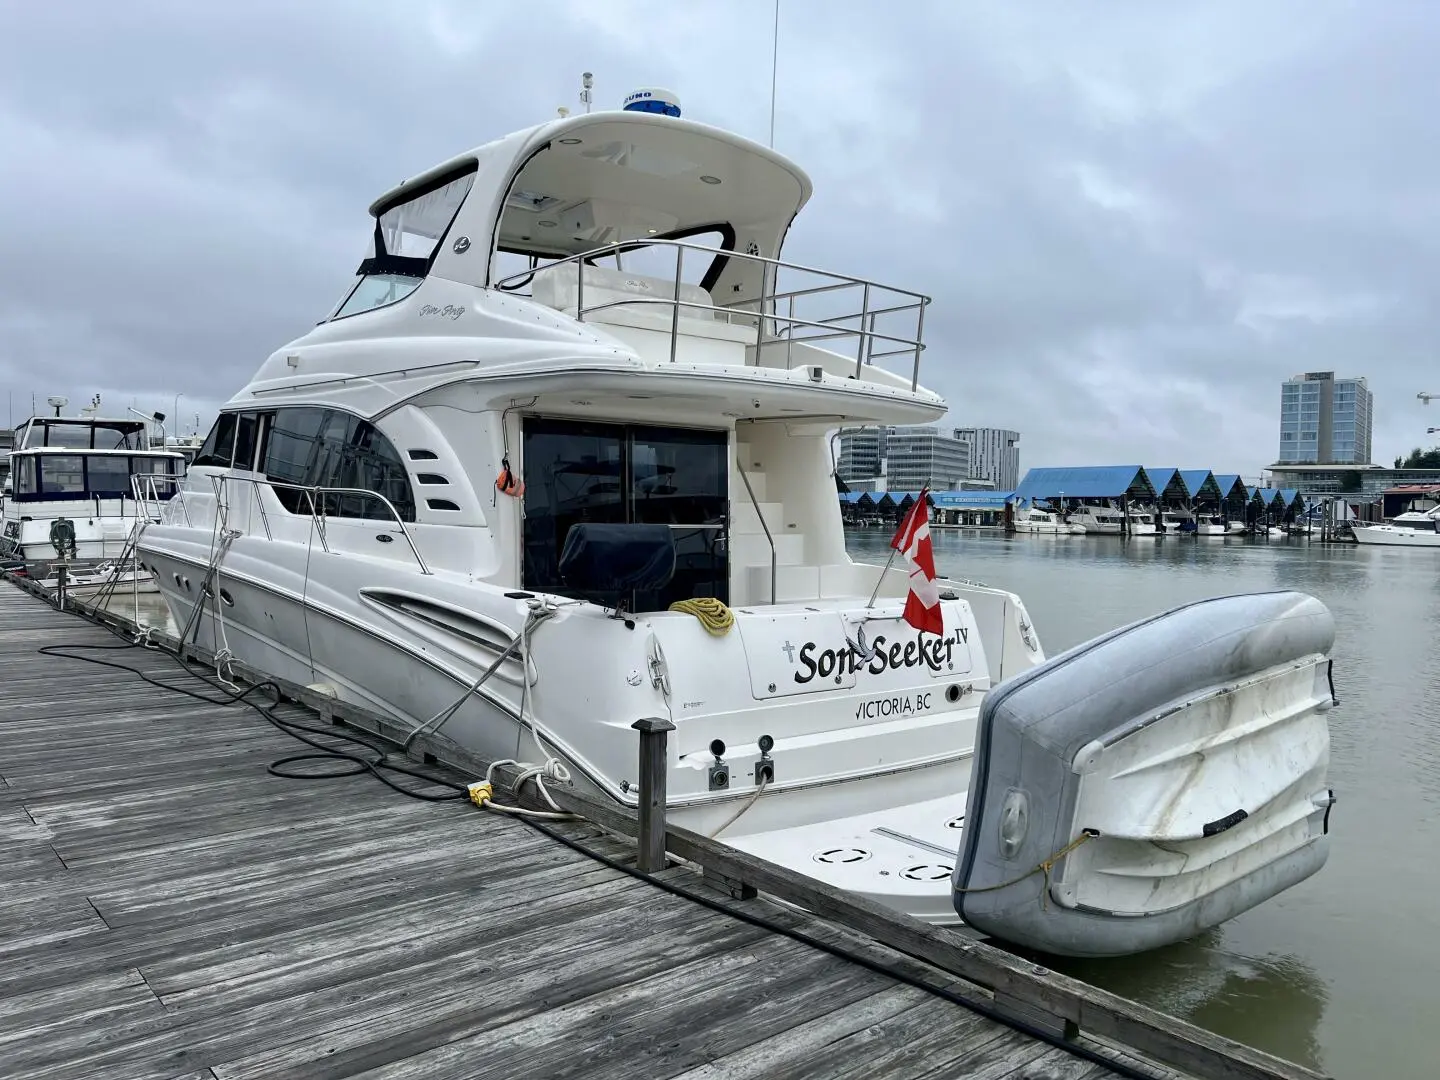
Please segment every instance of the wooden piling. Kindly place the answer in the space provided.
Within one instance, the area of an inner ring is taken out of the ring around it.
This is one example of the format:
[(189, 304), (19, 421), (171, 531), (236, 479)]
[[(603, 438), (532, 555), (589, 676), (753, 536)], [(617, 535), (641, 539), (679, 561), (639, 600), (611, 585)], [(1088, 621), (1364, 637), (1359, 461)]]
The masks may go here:
[(643, 873), (654, 873), (666, 866), (667, 734), (676, 728), (671, 721), (657, 717), (647, 717), (633, 722), (632, 727), (639, 732), (639, 789), (637, 866)]

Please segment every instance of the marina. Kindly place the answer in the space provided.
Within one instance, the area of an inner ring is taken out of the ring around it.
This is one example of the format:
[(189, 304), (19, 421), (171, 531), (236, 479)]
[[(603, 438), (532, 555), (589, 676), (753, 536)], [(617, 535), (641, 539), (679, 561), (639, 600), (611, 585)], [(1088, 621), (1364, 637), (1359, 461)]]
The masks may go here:
[[(13, 585), (0, 585), (0, 666), (5, 750), (0, 765), (4, 856), (0, 1055), (6, 1077), (472, 1076), (476, 1057), (514, 1077), (585, 1077), (924, 1076), (1097, 1080), (1123, 1076), (1312, 1080), (1318, 1073), (1266, 1056), (989, 947), (866, 905), (678, 829), (666, 843), (688, 863), (638, 874), (632, 820), (576, 799), (619, 830), (606, 833), (587, 822), (532, 826), (457, 799), (453, 784), (477, 773), (446, 771), (442, 744), (428, 741), (409, 764), (453, 785), (449, 788), (390, 770), (387, 778), (438, 802), (403, 798), (354, 762), (361, 730), (385, 723), (293, 686), (281, 690), (319, 705), (320, 713), (295, 701), (268, 709), (268, 691), (231, 693), (163, 650), (163, 631), (136, 645)], [(136, 628), (116, 615), (96, 614), (124, 635)], [(770, 894), (816, 913), (773, 907)], [(1180, 1068), (1140, 1060), (1139, 1048)], [(338, 709), (350, 726), (326, 729)]]
[[(423, 20), (274, 14), (265, 31), (406, 79), (405, 117), (366, 80), (304, 65), (210, 12), (175, 39), (171, 16), (89, 20), (59, 52), (38, 33), (17, 66), (47, 55), (2, 96), (23, 153), (71, 187), (20, 177), (21, 275), (4, 329), (8, 408), (0, 464), (0, 1080), (516, 1077), (1133, 1080), (1434, 1080), (1440, 830), (1440, 447), (1412, 446), (1434, 394), (1413, 391), (1428, 246), (1361, 206), (1414, 207), (1384, 174), (1353, 175), (1323, 155), (1430, 145), (1393, 120), (1405, 84), (1311, 76), (1404, 61), (1385, 17), (1312, 21), (1298, 40), (1239, 13), (1129, 20), (1009, 17), (922, 4), (923, 34), (791, 10), (771, 0), (695, 34), (701, 16), (566, 9), (549, 45), (568, 67), (572, 32), (611, 74), (557, 108), (546, 64), (510, 71), (512, 30), (438, 8)], [(86, 36), (130, 60), (137, 78), (88, 82)], [(835, 106), (833, 62), (843, 40), (874, 52)], [(759, 122), (757, 40), (769, 36), (769, 133)], [(91, 225), (106, 220), (145, 222), (143, 245)], [(1329, 88), (1368, 97), (1354, 131)], [(1315, 103), (1325, 131), (1294, 122), (1294, 101)], [(417, 101), (474, 101), (460, 120)], [(945, 123), (895, 104), (941, 100)], [(684, 96), (647, 80), (684, 70)]]

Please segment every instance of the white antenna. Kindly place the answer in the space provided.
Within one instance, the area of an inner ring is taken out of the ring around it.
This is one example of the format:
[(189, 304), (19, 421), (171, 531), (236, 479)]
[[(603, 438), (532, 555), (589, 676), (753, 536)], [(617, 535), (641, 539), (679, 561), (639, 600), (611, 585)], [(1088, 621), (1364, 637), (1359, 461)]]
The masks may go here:
[(590, 113), (591, 109), (593, 80), (593, 74), (585, 71), (582, 75), (582, 89), (580, 93), (580, 101), (584, 104), (586, 114)]
[(778, 35), (780, 0), (775, 0), (774, 9), (774, 24), (772, 36), (772, 75), (769, 144), (773, 150), (774, 144), (775, 115), (776, 103), (776, 90), (778, 66)]
[(1434, 394), (1422, 392), (1417, 394), (1417, 398), (1424, 404), (1428, 405), (1432, 397), (1440, 396), (1440, 394)]

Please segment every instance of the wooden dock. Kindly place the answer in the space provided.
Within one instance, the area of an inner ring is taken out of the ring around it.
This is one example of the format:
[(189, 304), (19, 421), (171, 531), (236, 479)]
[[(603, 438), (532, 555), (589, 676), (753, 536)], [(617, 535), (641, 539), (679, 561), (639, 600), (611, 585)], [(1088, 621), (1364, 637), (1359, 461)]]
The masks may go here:
[[(1028, 965), (1014, 957), (991, 987), (955, 973), (1001, 952), (931, 928), (873, 935), (858, 924), (884, 918), (830, 896), (826, 920), (780, 907), (740, 886), (747, 879), (773, 894), (781, 885), (742, 863), (704, 866), (743, 900), (708, 885), (692, 865), (673, 866), (648, 878), (634, 871), (634, 843), (588, 822), (554, 826), (573, 848), (525, 823), (459, 801), (423, 802), (396, 793), (366, 774), (303, 782), (268, 774), (268, 763), (309, 749), (160, 650), (129, 647), (109, 631), (0, 582), (0, 1077), (163, 1078), (351, 1077), (524, 1078), (952, 1077), (1078, 1080), (1141, 1076), (1311, 1080), (1315, 1074), (1220, 1039), (1037, 968), (1034, 994), (1019, 985)], [(1064, 1016), (1089, 1002), (1066, 1039), (1045, 1040), (992, 1017), (1042, 1002)], [(966, 959), (909, 946), (905, 934), (928, 933)], [(324, 726), (312, 709), (290, 702), (277, 714), (304, 725)], [(1164, 1068), (1134, 1053), (1176, 1061), (1191, 1046), (1194, 1068)], [(146, 682), (132, 672), (212, 698), (206, 703)], [(128, 672), (54, 654), (98, 658)]]

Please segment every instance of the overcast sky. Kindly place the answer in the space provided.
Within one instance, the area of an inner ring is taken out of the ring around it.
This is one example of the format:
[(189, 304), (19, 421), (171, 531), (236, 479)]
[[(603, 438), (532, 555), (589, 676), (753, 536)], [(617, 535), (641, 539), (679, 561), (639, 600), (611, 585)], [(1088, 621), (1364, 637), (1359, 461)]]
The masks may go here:
[[(877, 0), (781, 0), (776, 146), (811, 173), (817, 192), (786, 241), (788, 258), (929, 293), (924, 381), (948, 396), (951, 423), (1020, 429), (1023, 467), (1120, 463), (1204, 467), (1254, 476), (1277, 456), (1279, 381), (1306, 369), (1367, 376), (1376, 398), (1375, 460), (1387, 464), (1440, 423), (1440, 402), (1426, 410), (1415, 394), (1440, 388), (1434, 360), (1440, 339), (1439, 5), (1426, 0), (1347, 3), (1308, 0), (881, 3)], [(574, 108), (582, 70), (595, 72), (597, 106), (612, 107), (636, 85), (674, 88), (687, 116), (768, 140), (773, 0), (482, 3), (477, 0), (256, 0), (243, 4), (0, 0), (0, 373), (17, 421), (51, 393), (172, 412), (203, 428), (267, 355), (320, 319), (347, 285), (369, 236), (365, 206), (393, 183), (463, 149)]]

